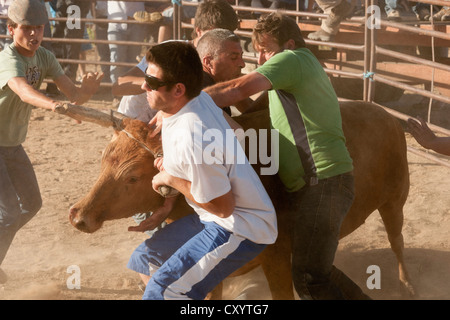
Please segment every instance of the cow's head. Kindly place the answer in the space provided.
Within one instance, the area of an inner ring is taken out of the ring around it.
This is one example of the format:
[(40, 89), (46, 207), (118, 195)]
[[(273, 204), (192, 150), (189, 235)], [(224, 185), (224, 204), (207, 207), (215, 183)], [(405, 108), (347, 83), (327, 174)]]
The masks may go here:
[(154, 166), (155, 155), (161, 153), (162, 148), (159, 134), (154, 137), (150, 137), (152, 130), (142, 121), (130, 119), (122, 119), (120, 125), (122, 130), (116, 129), (114, 137), (103, 152), (100, 176), (88, 194), (70, 208), (69, 219), (73, 226), (84, 232), (91, 233), (99, 229), (104, 221), (129, 217), (137, 213), (153, 211), (162, 205), (164, 198), (152, 189), (152, 177), (159, 172)]

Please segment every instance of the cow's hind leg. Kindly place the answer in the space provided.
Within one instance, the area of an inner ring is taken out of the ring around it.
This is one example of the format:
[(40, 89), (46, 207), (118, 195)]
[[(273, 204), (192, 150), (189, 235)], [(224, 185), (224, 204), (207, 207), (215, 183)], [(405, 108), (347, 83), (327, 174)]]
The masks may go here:
[(404, 242), (402, 233), (403, 221), (403, 205), (397, 205), (387, 204), (379, 208), (379, 211), (385, 226), (389, 241), (392, 249), (395, 254), (398, 261), (399, 271), (399, 281), (403, 284), (410, 295), (413, 296), (415, 295), (415, 290), (411, 283), (406, 267), (403, 254), (404, 248)]
[(287, 232), (279, 232), (278, 238), (275, 244), (270, 245), (263, 251), (259, 257), (261, 262), (262, 267), (270, 288), (273, 300), (295, 300), (292, 278), (291, 255), (291, 250), (289, 237), (287, 236)]
[(209, 292), (205, 298), (205, 300), (222, 300), (223, 296), (223, 282), (219, 283), (210, 293)]

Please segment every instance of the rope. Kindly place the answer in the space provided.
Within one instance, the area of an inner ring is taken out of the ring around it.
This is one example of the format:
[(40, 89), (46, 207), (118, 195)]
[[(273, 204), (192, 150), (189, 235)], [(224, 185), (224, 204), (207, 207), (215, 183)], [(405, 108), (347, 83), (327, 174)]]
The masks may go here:
[(363, 76), (366, 80), (367, 78), (371, 80), (372, 81), (374, 81), (373, 77), (375, 73), (374, 72), (370, 72), (368, 71), (364, 73)]

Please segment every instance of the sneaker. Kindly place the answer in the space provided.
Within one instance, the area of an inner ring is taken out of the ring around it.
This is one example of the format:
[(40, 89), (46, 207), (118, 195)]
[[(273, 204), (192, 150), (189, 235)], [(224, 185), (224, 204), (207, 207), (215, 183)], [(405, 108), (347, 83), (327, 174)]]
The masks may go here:
[(158, 23), (162, 21), (163, 17), (161, 13), (159, 12), (152, 12), (150, 13), (146, 11), (138, 11), (134, 13), (133, 18), (137, 21), (141, 22), (145, 22)]
[(330, 42), (334, 37), (332, 34), (328, 33), (322, 29), (319, 29), (318, 31), (311, 33), (309, 33), (307, 37), (311, 40), (321, 41)]
[(355, 4), (351, 3), (346, 0), (342, 0), (342, 1), (339, 5), (332, 9), (331, 8), (331, 12), (326, 20), (326, 24), (330, 29), (331, 30), (336, 30), (337, 32), (337, 29), (342, 21), (352, 15), (355, 8)]
[(7, 282), (8, 278), (5, 272), (0, 268), (0, 284), (3, 284)]
[(387, 15), (387, 20), (392, 21), (401, 21), (402, 19), (400, 15), (400, 13), (399, 11), (394, 9), (395, 10), (391, 10)]
[(431, 17), (430, 16), (430, 20), (432, 19), (435, 21), (450, 21), (450, 9), (449, 7), (445, 8), (445, 7), (443, 8)]
[(417, 18), (422, 21), (426, 21), (430, 19), (430, 10), (427, 8), (420, 8), (416, 14)]

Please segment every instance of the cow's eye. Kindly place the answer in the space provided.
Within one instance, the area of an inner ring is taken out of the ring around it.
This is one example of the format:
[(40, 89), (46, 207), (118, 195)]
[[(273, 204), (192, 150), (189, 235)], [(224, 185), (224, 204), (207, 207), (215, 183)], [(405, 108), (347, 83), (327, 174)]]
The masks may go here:
[(138, 181), (138, 177), (134, 176), (130, 177), (129, 177), (127, 182), (130, 184), (133, 184), (137, 182)]

